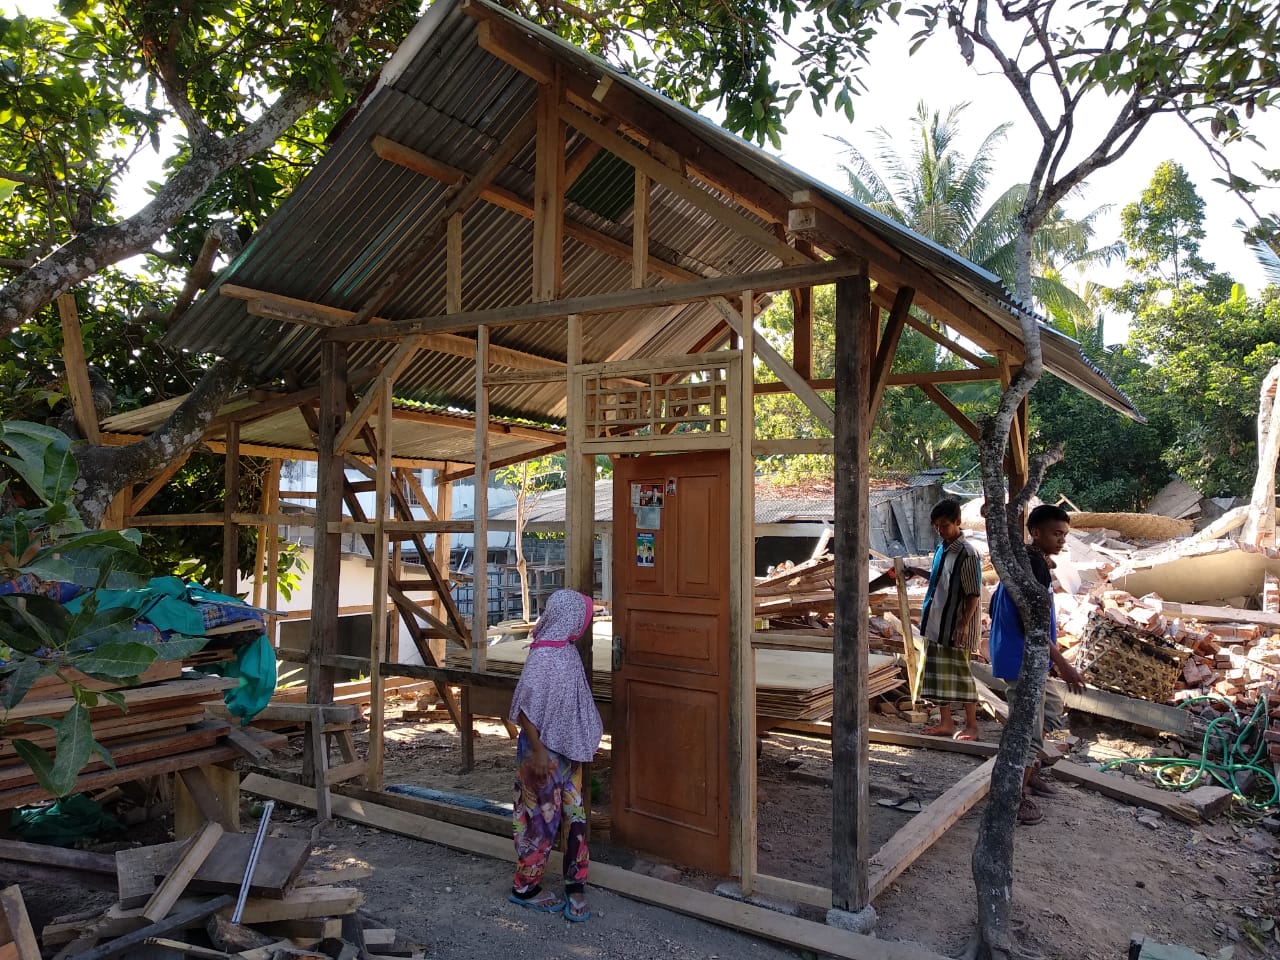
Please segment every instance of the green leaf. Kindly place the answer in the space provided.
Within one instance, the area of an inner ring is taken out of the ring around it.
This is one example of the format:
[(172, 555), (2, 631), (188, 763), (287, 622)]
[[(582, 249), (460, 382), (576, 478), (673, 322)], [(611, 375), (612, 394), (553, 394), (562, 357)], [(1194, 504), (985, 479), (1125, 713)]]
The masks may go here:
[(19, 663), (16, 669), (8, 675), (0, 686), (0, 709), (9, 710), (17, 706), (27, 694), (34, 683), (45, 672), (45, 665), (39, 660), (32, 658), (24, 658)]
[(155, 650), (158, 660), (180, 660), (197, 652), (205, 647), (211, 638), (202, 637), (175, 636), (171, 639), (150, 644), (151, 648)]
[(41, 787), (50, 793), (57, 795), (54, 782), (53, 765), (52, 760), (46, 752), (29, 740), (15, 739), (13, 743), (15, 751), (32, 771)]
[[(86, 764), (96, 745), (92, 735), (89, 711), (78, 702), (60, 718), (31, 718), (28, 723), (47, 726), (55, 731), (56, 738), (55, 751), (52, 764), (48, 771), (48, 783), (41, 781), (42, 786), (56, 796), (64, 796), (73, 789), (80, 772)], [(33, 766), (33, 770), (39, 779), (42, 773)]]
[(7, 421), (0, 424), (0, 442), (9, 447), (17, 456), (0, 458), (19, 474), (36, 495), (48, 504), (65, 498), (78, 475), (78, 470), (71, 452), (71, 440), (60, 431), (43, 425), (22, 421)]
[(117, 678), (136, 677), (147, 669), (156, 658), (157, 654), (153, 647), (137, 642), (110, 642), (102, 645), (90, 653), (80, 657), (74, 661), (75, 667), (85, 673), (97, 677)]

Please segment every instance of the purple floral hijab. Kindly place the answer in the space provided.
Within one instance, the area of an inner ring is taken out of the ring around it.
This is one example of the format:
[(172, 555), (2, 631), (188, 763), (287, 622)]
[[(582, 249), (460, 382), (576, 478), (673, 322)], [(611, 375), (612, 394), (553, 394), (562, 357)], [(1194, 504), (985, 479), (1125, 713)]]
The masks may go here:
[(604, 729), (574, 642), (591, 628), (593, 605), (591, 598), (567, 588), (552, 593), (531, 634), (532, 641), (527, 659), (511, 703), (509, 719), (519, 724), (521, 714), (537, 728), (540, 738), (547, 748), (575, 762), (590, 762), (598, 747)]
[(568, 589), (562, 589), (552, 593), (531, 634), (532, 648), (564, 645), (578, 640), (590, 627), (593, 615), (593, 600), (582, 593)]

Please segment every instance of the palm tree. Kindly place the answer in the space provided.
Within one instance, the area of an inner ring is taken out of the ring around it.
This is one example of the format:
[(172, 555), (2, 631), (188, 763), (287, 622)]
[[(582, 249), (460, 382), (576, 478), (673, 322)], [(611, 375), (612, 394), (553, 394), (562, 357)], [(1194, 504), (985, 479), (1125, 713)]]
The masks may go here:
[[(884, 178), (864, 153), (844, 139), (836, 138), (846, 149), (850, 163), (841, 166), (848, 178), (848, 194), (858, 201), (999, 276), (1011, 290), (1014, 282), (1017, 218), (1026, 196), (1026, 184), (1011, 187), (984, 209), (981, 205), (990, 180), (995, 152), (1011, 124), (1000, 124), (986, 136), (968, 162), (955, 148), (960, 117), (969, 104), (963, 102), (949, 108), (944, 116), (921, 101), (912, 120), (916, 130), (910, 155), (905, 158), (895, 147), (896, 138), (883, 126), (873, 132), (880, 144), (875, 157), (888, 175)], [(1033, 296), (1048, 314), (1086, 318), (1091, 312), (1081, 296), (1062, 280), (1062, 268), (1106, 261), (1119, 252), (1118, 245), (1092, 248), (1093, 224), (1107, 208), (1098, 208), (1079, 220), (1069, 218), (1058, 206), (1036, 233), (1033, 244)]]

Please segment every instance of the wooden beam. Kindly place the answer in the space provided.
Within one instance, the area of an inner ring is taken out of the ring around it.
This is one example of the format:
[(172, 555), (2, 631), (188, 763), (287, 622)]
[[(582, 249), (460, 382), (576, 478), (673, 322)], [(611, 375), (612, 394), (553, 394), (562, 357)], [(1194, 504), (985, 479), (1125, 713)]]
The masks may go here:
[[(769, 343), (764, 337), (751, 338), (754, 347), (755, 355), (759, 356), (770, 370), (802, 401), (822, 426), (833, 431), (835, 423), (835, 413), (831, 407)], [(718, 297), (713, 303), (729, 325), (741, 337), (748, 333), (746, 320), (727, 302)], [(754, 397), (754, 378), (749, 383)], [(747, 367), (751, 365), (748, 353)]]
[(156, 923), (164, 919), (179, 899), (189, 883), (212, 852), (224, 832), (222, 825), (216, 822), (207, 822), (204, 827), (188, 839), (171, 868), (142, 909), (141, 915), (148, 921)]
[(191, 455), (189, 449), (154, 477), (140, 493), (133, 497), (128, 505), (127, 513), (137, 513), (153, 498), (186, 463)]
[(563, 269), (564, 140), (565, 128), (558, 114), (561, 92), (554, 76), (552, 82), (540, 85), (537, 94), (535, 148), (533, 264), (533, 289), (531, 299), (535, 302), (548, 302), (560, 299), (562, 295)]
[[(475, 431), (475, 423), (467, 418), (430, 413), (416, 410), (396, 410), (393, 415), (393, 421), (418, 423), (470, 432)], [(559, 441), (563, 439), (562, 435), (554, 431), (516, 424), (497, 422), (490, 420), (487, 429), (491, 435), (506, 436), (532, 440), (539, 442)], [(492, 378), (486, 378), (487, 385)]]
[(446, 192), (443, 209), (437, 224), (420, 235), (399, 259), (396, 265), (364, 303), (358, 312), (354, 322), (362, 326), (374, 316), (394, 293), (401, 288), (410, 273), (418, 268), (424, 257), (428, 256), (445, 234), (449, 220), (456, 214), (465, 211), (528, 143), (535, 133), (537, 126), (536, 111), (531, 111), (514, 126), (474, 176), (449, 188)]
[[(898, 387), (934, 384), (989, 382), (998, 380), (998, 374), (992, 366), (978, 369), (901, 373), (889, 373), (886, 386)], [(792, 392), (786, 383), (769, 381), (757, 383), (755, 389), (757, 394), (772, 394)], [(817, 391), (830, 391), (836, 389), (836, 382), (833, 377), (806, 380), (809, 387)]]
[(239, 425), (234, 423), (228, 426), (224, 466), (223, 547), (222, 592), (234, 596), (238, 588), (238, 555), (239, 529), (232, 517), (239, 509), (239, 480), (240, 476), (239, 447)]
[(1129, 779), (1118, 773), (1107, 773), (1064, 759), (1053, 765), (1054, 778), (1082, 786), (1118, 800), (1165, 814), (1188, 823), (1200, 823), (1202, 818), (1196, 806), (1182, 794)]
[(910, 287), (900, 287), (890, 310), (873, 365), (868, 412), (869, 418), (874, 421), (886, 387), (901, 334), (908, 316), (914, 292)]
[(632, 287), (645, 287), (648, 274), (649, 228), (651, 191), (649, 177), (642, 171), (637, 168), (634, 172), (633, 230), (632, 243), (633, 254), (632, 269)]
[[(315, 462), (318, 458), (317, 450), (313, 449), (273, 446), (242, 442), (239, 446), (241, 455), (271, 459), (288, 459)], [(436, 470), (443, 469), (448, 465), (446, 461), (406, 457), (395, 457), (392, 462), (394, 466), (407, 468)], [(103, 446), (127, 446), (145, 439), (146, 435), (120, 432), (103, 432), (100, 437)], [(201, 442), (199, 446), (209, 453), (220, 455), (225, 453), (226, 445), (223, 441), (209, 440)], [(348, 455), (353, 467), (359, 464), (359, 468), (369, 470), (368, 457)]]
[[(813, 377), (813, 292), (811, 288), (799, 287), (790, 290), (793, 318), (793, 368), (806, 380)], [(800, 237), (796, 237), (793, 242), (796, 249), (811, 259), (818, 259), (817, 253), (812, 244)]]
[(383, 785), (384, 737), (385, 725), (385, 699), (380, 664), (387, 655), (386, 645), (388, 632), (387, 604), (388, 582), (388, 537), (385, 529), (391, 492), (392, 400), (393, 396), (393, 381), (389, 379), (382, 382), (377, 427), (377, 476), (374, 519), (375, 527), (372, 555), (374, 566), (370, 647), (370, 723), (367, 755), (366, 786), (373, 790), (381, 790)]
[[(451, 540), (449, 534), (443, 532), (436, 534), (434, 546), (434, 562), (439, 576), (446, 582), (450, 580)], [(446, 521), (452, 519), (453, 485), (440, 473), (436, 478), (436, 519)], [(443, 664), (446, 653), (446, 644), (443, 638), (432, 638), (427, 642), (437, 664)], [(447, 614), (444, 598), (438, 594), (433, 597), (433, 613), (437, 619), (443, 620)]]
[[(755, 462), (752, 452), (755, 420), (754, 357), (758, 352), (771, 367), (776, 363), (793, 376), (799, 377), (754, 330), (755, 294), (745, 289), (741, 295), (741, 316), (727, 302), (721, 312), (741, 337), (741, 358), (728, 369), (730, 414), (729, 541), (729, 707), (728, 726), (730, 854), (731, 871), (737, 873), (744, 893), (750, 895), (757, 866), (757, 770), (755, 658), (750, 639), (754, 625), (753, 600), (754, 578), (754, 486)], [(827, 427), (834, 426), (834, 412), (818, 397), (822, 409), (832, 413)]]
[(674, 170), (625, 138), (614, 132), (581, 109), (566, 104), (560, 109), (563, 120), (691, 205), (714, 219), (723, 226), (755, 243), (778, 258), (782, 264), (799, 264), (813, 261), (776, 237), (771, 231), (738, 213), (731, 204), (731, 198), (720, 200), (687, 180), (683, 174)]
[(990, 358), (981, 357), (936, 330), (930, 325), (908, 314), (907, 325), (927, 338), (944, 347), (957, 356), (976, 367), (990, 369), (994, 366)]
[(91, 444), (98, 443), (99, 425), (88, 370), (76, 300), (73, 294), (65, 293), (58, 296), (57, 303), (60, 316), (63, 341), (62, 358), (75, 420), (82, 436)]
[[(569, 389), (566, 424), (567, 509), (566, 514), (566, 586), (594, 596), (594, 551), (595, 463), (594, 456), (584, 453), (581, 445), (585, 437), (586, 404), (581, 376), (572, 378)], [(582, 363), (583, 335), (581, 318), (571, 314), (567, 322), (567, 345), (570, 371)], [(592, 676), (589, 658), (584, 663), (588, 678)], [(612, 558), (604, 557), (602, 562), (610, 563)]]
[[(607, 864), (597, 863), (591, 867), (592, 884), (641, 902), (652, 904), (774, 942), (846, 960), (944, 960), (941, 956), (912, 943), (891, 941), (850, 933), (827, 925), (790, 916), (678, 884), (671, 883)], [(508, 862), (514, 861), (514, 848), (509, 837), (501, 837), (347, 797), (334, 796), (334, 814), (362, 824), (464, 852)], [(245, 779), (244, 791), (305, 808), (314, 808), (312, 792), (290, 783), (253, 774)]]
[(829, 283), (849, 274), (857, 268), (857, 260), (839, 259), (733, 276), (725, 276), (660, 287), (621, 290), (545, 303), (532, 303), (355, 327), (345, 327), (329, 331), (328, 339), (345, 342), (378, 339), (396, 339), (428, 333), (472, 329), (480, 325), (511, 325), (561, 319), (571, 314), (602, 314), (695, 302), (734, 293), (736, 288), (748, 287), (762, 292), (785, 289), (798, 284), (813, 285)]
[(868, 421), (866, 415), (870, 387), (866, 374), (873, 347), (867, 320), (871, 308), (869, 277), (865, 273), (836, 282), (836, 380), (840, 386), (836, 394), (835, 457), (835, 626), (833, 636), (833, 670), (835, 678), (832, 721), (833, 813), (832, 846), (832, 896), (834, 908), (854, 912), (862, 911), (870, 902), (867, 867), (870, 854), (869, 808), (869, 775), (867, 670), (869, 643), (866, 623), (869, 543), (868, 522)]
[(915, 304), (936, 318), (960, 331), (963, 335), (993, 352), (1003, 349), (1021, 357), (1020, 340), (939, 278), (901, 252), (890, 247), (861, 225), (833, 207), (819, 206), (820, 199), (810, 196), (805, 199), (812, 205), (792, 209), (787, 224), (791, 231), (826, 247), (833, 247), (842, 253), (865, 256), (878, 278), (883, 277), (895, 287), (910, 286), (916, 290)]
[(959, 819), (985, 797), (988, 792), (996, 760), (992, 757), (969, 773), (957, 783), (938, 797), (897, 831), (871, 859), (871, 871), (869, 882), (871, 899), (877, 897)]
[[(446, 313), (458, 313), (462, 311), (463, 254), (463, 213), (456, 213), (448, 221), (446, 237)], [(467, 344), (474, 356), (474, 344)], [(423, 343), (424, 348), (430, 348), (429, 343)]]
[(320, 388), (316, 385), (284, 394), (265, 391), (255, 391), (256, 402), (246, 405), (214, 417), (205, 429), (204, 439), (218, 435), (232, 422), (243, 424), (266, 418), (280, 412), (292, 409), (304, 403), (312, 404), (318, 400)]
[[(225, 283), (219, 290), (220, 295), (249, 299), (253, 302), (288, 302), (299, 316), (310, 315), (332, 318), (325, 326), (331, 328), (351, 326), (356, 315), (354, 311), (330, 307), (311, 301), (306, 301)], [(491, 364), (521, 370), (548, 370), (563, 369), (564, 363), (555, 359), (511, 348), (491, 345)], [(471, 359), (475, 357), (475, 341), (471, 337), (445, 333), (421, 337), (421, 349)], [(383, 318), (374, 318), (369, 322), (373, 325), (390, 322)]]
[[(347, 351), (343, 344), (324, 344), (322, 350), (320, 407), (317, 414), (318, 466), (312, 611), (307, 664), (308, 702), (321, 704), (331, 702), (333, 695), (334, 671), (323, 663), (323, 657), (334, 650), (336, 642), (338, 593), (341, 559), (341, 536), (328, 531), (328, 522), (341, 519), (344, 475), (343, 462), (333, 448), (347, 411), (346, 403)], [(304, 775), (314, 777), (316, 758), (311, 751), (310, 740), (304, 740)]]
[(393, 382), (411, 363), (421, 347), (419, 340), (415, 338), (400, 343), (392, 355), (383, 366), (374, 382), (370, 385), (344, 424), (335, 441), (335, 453), (339, 455), (346, 453), (355, 438), (366, 425), (375, 407), (386, 395), (385, 386)]
[[(461, 180), (465, 175), (461, 170), (377, 135), (372, 142), (373, 150), (383, 159), (448, 184)], [(624, 262), (630, 262), (633, 257), (633, 246), (566, 215), (563, 222), (565, 236)], [(533, 202), (500, 187), (490, 186), (482, 194), (482, 199), (506, 210), (529, 219), (533, 219), (534, 209)], [(678, 265), (658, 256), (650, 249), (647, 254), (649, 270), (669, 280), (684, 281), (704, 278), (701, 274)], [(598, 144), (588, 143), (589, 147), (597, 151), (601, 149)], [(566, 183), (573, 182), (566, 173)]]
[(937, 387), (930, 383), (919, 383), (919, 387), (940, 409), (976, 443), (980, 442), (981, 433), (978, 427)]
[(40, 960), (41, 954), (38, 942), (31, 924), (20, 887), (15, 884), (0, 890), (0, 928), (0, 939), (12, 946), (15, 960)]

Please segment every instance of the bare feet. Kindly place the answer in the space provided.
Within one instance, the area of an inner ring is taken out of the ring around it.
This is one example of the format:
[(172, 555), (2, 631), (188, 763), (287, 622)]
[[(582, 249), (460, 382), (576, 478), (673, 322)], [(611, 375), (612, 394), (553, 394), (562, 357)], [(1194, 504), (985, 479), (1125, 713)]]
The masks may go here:
[(976, 727), (970, 727), (966, 727), (953, 735), (953, 739), (957, 741), (968, 741), (977, 742), (979, 739), (979, 733)]
[(933, 726), (924, 728), (922, 734), (930, 736), (950, 736), (955, 732), (954, 721), (941, 722)]

